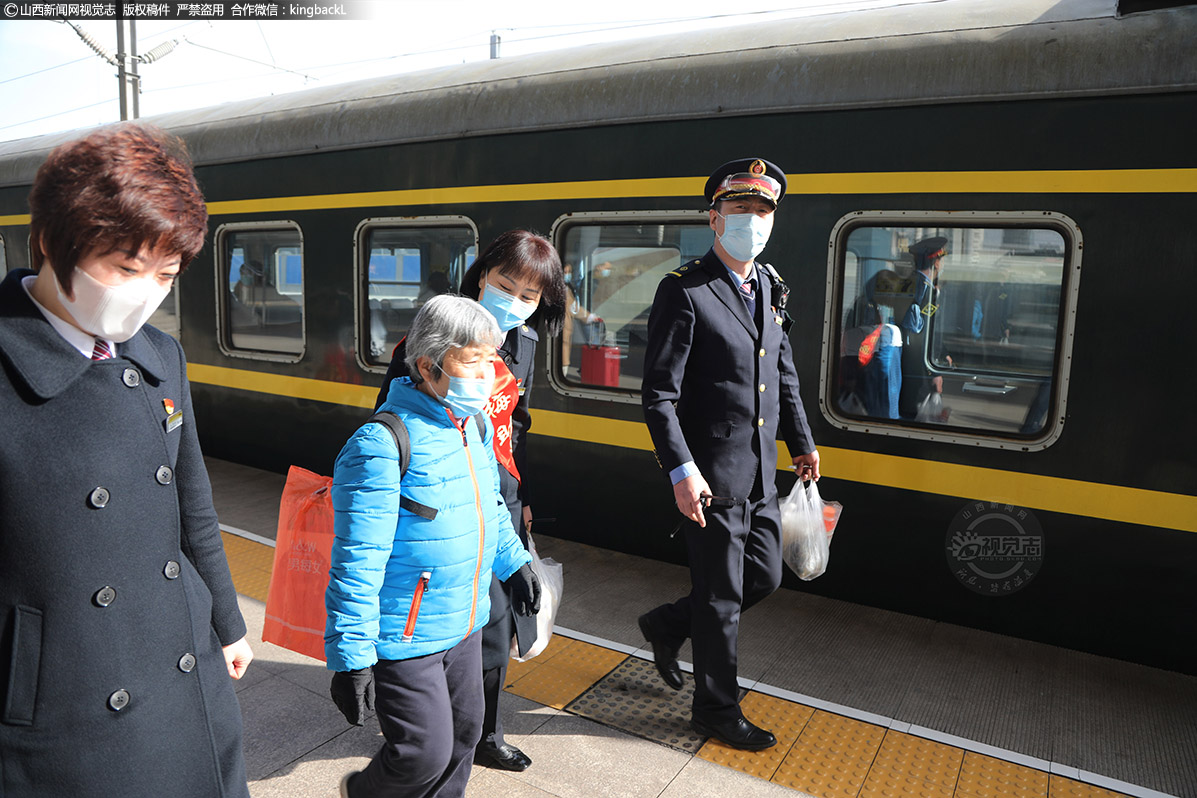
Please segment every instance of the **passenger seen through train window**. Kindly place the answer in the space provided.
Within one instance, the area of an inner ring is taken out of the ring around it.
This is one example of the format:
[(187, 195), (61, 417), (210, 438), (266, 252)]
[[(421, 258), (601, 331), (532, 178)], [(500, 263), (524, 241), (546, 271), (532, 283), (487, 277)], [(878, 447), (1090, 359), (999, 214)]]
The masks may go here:
[[(1059, 313), (1065, 273), (1065, 239), (1058, 230), (990, 227), (904, 227), (876, 225), (852, 227), (844, 242), (839, 360), (836, 366), (836, 412), (847, 416), (1023, 437), (1040, 436), (1045, 430), (1059, 344)], [(943, 405), (936, 414), (918, 412), (935, 392)]]

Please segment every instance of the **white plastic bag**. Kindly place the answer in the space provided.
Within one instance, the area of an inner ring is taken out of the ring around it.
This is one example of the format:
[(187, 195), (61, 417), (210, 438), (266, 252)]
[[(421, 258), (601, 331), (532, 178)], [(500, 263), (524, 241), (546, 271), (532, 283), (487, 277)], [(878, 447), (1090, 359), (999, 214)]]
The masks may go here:
[(933, 390), (923, 401), (919, 406), (916, 417), (916, 422), (927, 423), (940, 423), (946, 420), (946, 415), (941, 393)]
[(541, 588), (540, 607), (536, 615), (537, 631), (536, 639), (523, 657), (519, 656), (518, 645), (513, 635), (510, 656), (518, 662), (525, 662), (541, 654), (549, 643), (563, 592), (563, 566), (552, 559), (541, 559), (538, 554), (531, 533), (528, 533), (529, 551), (532, 557), (531, 566), (539, 581)]
[(809, 581), (825, 573), (829, 558), (829, 544), (843, 507), (837, 502), (823, 503), (815, 482), (799, 480), (789, 496), (780, 503), (783, 557), (786, 564), (803, 580)]

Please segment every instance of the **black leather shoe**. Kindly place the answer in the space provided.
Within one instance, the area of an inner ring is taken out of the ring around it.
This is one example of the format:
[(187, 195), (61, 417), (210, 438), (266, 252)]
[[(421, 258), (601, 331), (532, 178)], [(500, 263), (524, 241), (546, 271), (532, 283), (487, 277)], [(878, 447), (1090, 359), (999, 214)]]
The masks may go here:
[(497, 746), (490, 744), (482, 744), (475, 750), (474, 763), (482, 765), (517, 772), (525, 771), (533, 762), (526, 754), (516, 747), (508, 744)]
[(679, 691), (684, 685), (683, 677), (677, 659), (677, 650), (664, 643), (653, 627), (647, 613), (638, 618), (639, 627), (647, 641), (652, 646), (655, 666), (663, 681), (671, 688)]
[(708, 724), (695, 719), (691, 719), (691, 728), (700, 735), (716, 739), (733, 748), (750, 751), (764, 750), (775, 745), (777, 741), (772, 733), (758, 727), (741, 717), (734, 720), (721, 723)]

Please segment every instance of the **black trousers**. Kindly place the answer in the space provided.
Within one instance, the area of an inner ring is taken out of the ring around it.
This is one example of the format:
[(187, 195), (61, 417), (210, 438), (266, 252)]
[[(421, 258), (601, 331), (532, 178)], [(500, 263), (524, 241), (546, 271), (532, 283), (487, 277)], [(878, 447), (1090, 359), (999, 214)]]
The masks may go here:
[(483, 710), (480, 635), (477, 631), (447, 651), (407, 660), (380, 660), (374, 667), (376, 687), (376, 711), (386, 742), (363, 772), (351, 780), (353, 798), (462, 798), (471, 771), (473, 754), (481, 733)]
[(504, 685), (512, 637), (514, 632), (511, 614), (510, 601), (505, 588), (493, 574), (490, 588), (491, 614), (489, 622), (482, 630), (483, 642), (482, 671), (483, 693), (485, 706), (480, 744), (492, 744), (497, 747), (504, 744), (502, 721), (499, 703)]
[(738, 626), (741, 613), (773, 593), (780, 586), (782, 573), (780, 518), (776, 490), (768, 498), (750, 499), (746, 504), (727, 508), (705, 508), (706, 528), (688, 520), (684, 524), (692, 584), (691, 593), (671, 604), (662, 605), (649, 612), (652, 625), (666, 636), (666, 642), (680, 647), (688, 636), (693, 647), (695, 692), (691, 714), (702, 722), (719, 723), (740, 717), (737, 676), (738, 656)]

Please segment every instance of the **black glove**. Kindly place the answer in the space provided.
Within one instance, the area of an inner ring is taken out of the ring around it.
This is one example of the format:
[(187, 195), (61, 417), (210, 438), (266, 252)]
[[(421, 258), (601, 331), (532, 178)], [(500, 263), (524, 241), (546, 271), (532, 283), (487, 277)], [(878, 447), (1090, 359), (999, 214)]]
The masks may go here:
[(374, 711), (375, 695), (374, 675), (371, 667), (358, 670), (334, 672), (330, 683), (330, 693), (333, 700), (348, 722), (356, 726), (362, 726), (365, 713)]
[(516, 613), (522, 616), (531, 616), (536, 614), (540, 607), (541, 588), (538, 578), (531, 568), (530, 564), (526, 563), (519, 568), (505, 583), (510, 590), (512, 605)]

